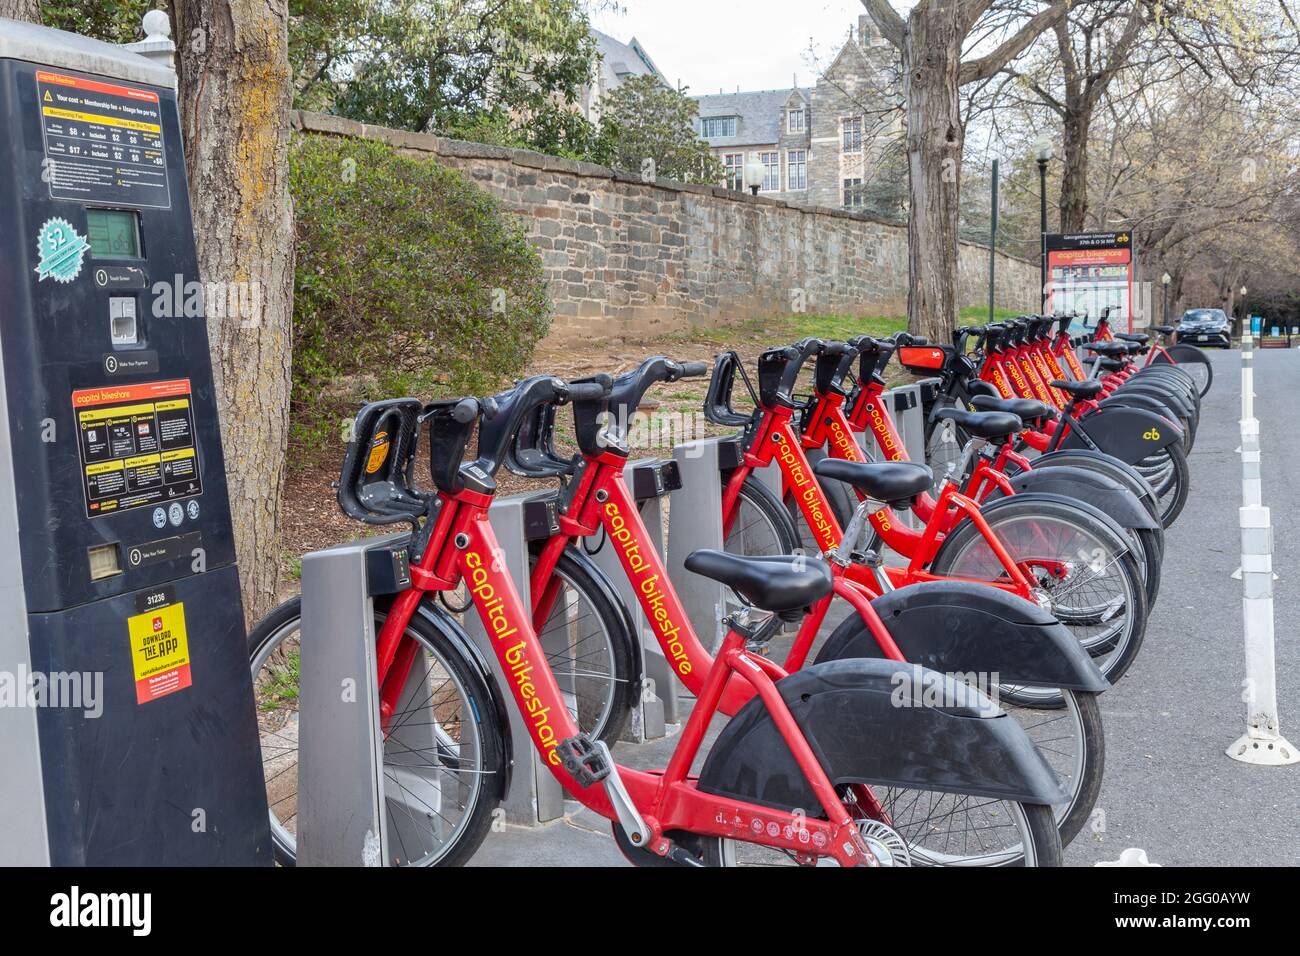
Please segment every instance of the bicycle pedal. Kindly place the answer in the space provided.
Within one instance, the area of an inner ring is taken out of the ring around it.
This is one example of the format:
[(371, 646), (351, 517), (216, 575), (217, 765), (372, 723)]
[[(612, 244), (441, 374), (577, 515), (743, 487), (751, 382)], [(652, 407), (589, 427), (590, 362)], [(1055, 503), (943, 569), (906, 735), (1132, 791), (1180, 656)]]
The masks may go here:
[(582, 788), (586, 788), (604, 780), (611, 774), (612, 762), (607, 748), (598, 745), (588, 734), (581, 733), (561, 741), (556, 750), (564, 768)]

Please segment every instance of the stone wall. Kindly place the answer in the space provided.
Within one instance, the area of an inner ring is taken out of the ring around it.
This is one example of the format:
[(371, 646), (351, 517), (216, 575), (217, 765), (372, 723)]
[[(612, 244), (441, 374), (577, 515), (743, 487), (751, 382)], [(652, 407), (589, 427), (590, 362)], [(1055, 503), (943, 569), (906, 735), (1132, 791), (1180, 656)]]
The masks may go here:
[[(638, 176), (600, 166), (515, 150), (371, 126), (323, 114), (294, 112), (294, 128), (307, 132), (380, 139), (411, 155), (433, 155), (466, 173), (524, 220), (544, 260), (554, 307), (553, 340), (609, 339), (688, 331), (694, 328), (787, 315), (793, 312), (847, 315), (903, 314), (907, 295), (906, 227), (838, 209), (795, 205), (715, 187), (686, 185), (666, 180), (643, 182)], [(1000, 255), (995, 299), (1000, 307), (1031, 310), (1037, 301), (1038, 264)], [(988, 249), (965, 243), (960, 249), (961, 302), (976, 304), (987, 301)]]

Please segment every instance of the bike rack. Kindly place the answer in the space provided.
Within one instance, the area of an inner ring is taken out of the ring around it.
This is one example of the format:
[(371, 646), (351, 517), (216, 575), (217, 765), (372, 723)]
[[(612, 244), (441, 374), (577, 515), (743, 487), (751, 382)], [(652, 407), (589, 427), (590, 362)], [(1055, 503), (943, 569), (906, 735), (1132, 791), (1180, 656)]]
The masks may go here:
[(302, 560), (302, 612), (300, 638), (300, 690), (298, 722), (293, 732), (298, 736), (297, 859), (298, 866), (380, 866), (387, 858), (388, 824), (384, 801), (383, 739), (379, 715), (373, 600), (369, 570), (371, 553), (404, 554), (409, 535), (396, 534), (338, 546), (305, 555)]
[[(667, 570), (693, 629), (706, 648), (724, 637), (723, 617), (739, 606), (726, 587), (715, 581), (685, 570), (686, 557), (698, 549), (723, 549), (721, 469), (738, 465), (736, 436), (724, 436), (696, 440), (677, 445), (672, 452), (682, 478), (682, 487), (669, 495)], [(672, 695), (664, 695), (667, 719), (675, 720), (677, 713), (677, 692), (685, 689), (678, 686)], [(774, 465), (761, 476), (779, 495), (780, 476)]]
[[(564, 790), (542, 761), (531, 744), (530, 732), (517, 708), (512, 706), (508, 708), (513, 748), (513, 767), (510, 786), (503, 804), (506, 822), (527, 826), (535, 826), (562, 817), (564, 813)], [(524, 607), (531, 606), (529, 583), (530, 574), (528, 541), (525, 529), (525, 504), (530, 500), (546, 496), (549, 492), (528, 492), (495, 499), (489, 508), (489, 519), (502, 552), (501, 557), (515, 583)], [(508, 694), (509, 682), (501, 670), (492, 643), (477, 614), (471, 609), (464, 614), (463, 626), (489, 663), (498, 688), (504, 694)], [(571, 690), (562, 676), (556, 675), (562, 693)], [(548, 647), (543, 639), (543, 650), (549, 655), (558, 649)]]

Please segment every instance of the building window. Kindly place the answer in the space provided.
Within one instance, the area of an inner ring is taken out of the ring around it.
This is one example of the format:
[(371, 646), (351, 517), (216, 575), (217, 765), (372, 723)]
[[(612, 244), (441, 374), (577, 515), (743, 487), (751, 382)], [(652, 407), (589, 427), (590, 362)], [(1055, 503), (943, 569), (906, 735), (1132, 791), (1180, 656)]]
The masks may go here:
[(776, 152), (764, 152), (759, 154), (759, 158), (764, 168), (764, 175), (761, 191), (780, 191), (781, 187), (780, 170), (780, 154)]
[(801, 108), (788, 111), (787, 133), (802, 133), (805, 128), (805, 111)]
[(786, 181), (788, 190), (803, 190), (807, 188), (807, 150), (801, 149), (787, 150), (786, 159), (787, 164)]
[(862, 178), (847, 178), (843, 180), (844, 200), (843, 204), (847, 209), (864, 206), (863, 183)]
[(844, 152), (859, 152), (862, 147), (862, 117), (846, 117), (841, 120)]
[(707, 139), (723, 137), (732, 137), (736, 135), (737, 117), (733, 116), (723, 116), (719, 117), (706, 117), (701, 120), (703, 138)]
[(735, 190), (743, 190), (744, 153), (732, 153), (723, 155), (723, 160), (725, 171), (725, 184), (727, 188)]

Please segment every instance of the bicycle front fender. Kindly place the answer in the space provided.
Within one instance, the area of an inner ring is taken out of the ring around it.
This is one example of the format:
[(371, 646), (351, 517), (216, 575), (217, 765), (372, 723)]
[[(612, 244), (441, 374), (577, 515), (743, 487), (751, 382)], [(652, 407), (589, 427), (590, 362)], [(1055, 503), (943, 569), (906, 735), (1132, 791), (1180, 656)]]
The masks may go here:
[(439, 631), (475, 671), (485, 686), (490, 699), (483, 704), (493, 708), (503, 739), (505, 759), (501, 770), (498, 796), (503, 799), (509, 791), (512, 768), (514, 764), (510, 717), (510, 709), (490, 666), (485, 656), (456, 620), (437, 602), (434, 593), (429, 591), (417, 607), (416, 613), (432, 627)]
[[(1016, 494), (1033, 493), (1052, 494), (1087, 503), (1111, 518), (1124, 529), (1157, 529), (1160, 525), (1132, 491), (1100, 472), (1078, 467), (1058, 466), (1022, 472), (1009, 479), (1013, 490)], [(1001, 493), (996, 489), (990, 500)]]
[[(908, 661), (948, 675), (967, 675), (1000, 682), (1102, 693), (1111, 686), (1078, 640), (1046, 610), (1001, 590), (977, 583), (938, 581), (904, 587), (874, 600), (872, 605)], [(880, 651), (867, 629), (847, 627), (835, 632), (817, 657), (817, 663), (856, 657), (880, 657)]]
[[(1098, 450), (1129, 464), (1136, 464), (1162, 448), (1183, 442), (1183, 431), (1178, 425), (1161, 415), (1146, 409), (1125, 405), (1111, 405), (1082, 418), (1081, 425)], [(1078, 427), (1072, 427), (1059, 447), (1064, 448), (1083, 448), (1088, 447)]]
[[(910, 663), (857, 658), (817, 664), (779, 680), (776, 687), (829, 779), (834, 785), (862, 784), (957, 793), (1036, 804), (1066, 803), (1070, 796), (1018, 723), (972, 686)], [(698, 782), (700, 791), (793, 812), (821, 806), (771, 717), (758, 697), (747, 703), (725, 727), (705, 761)]]

